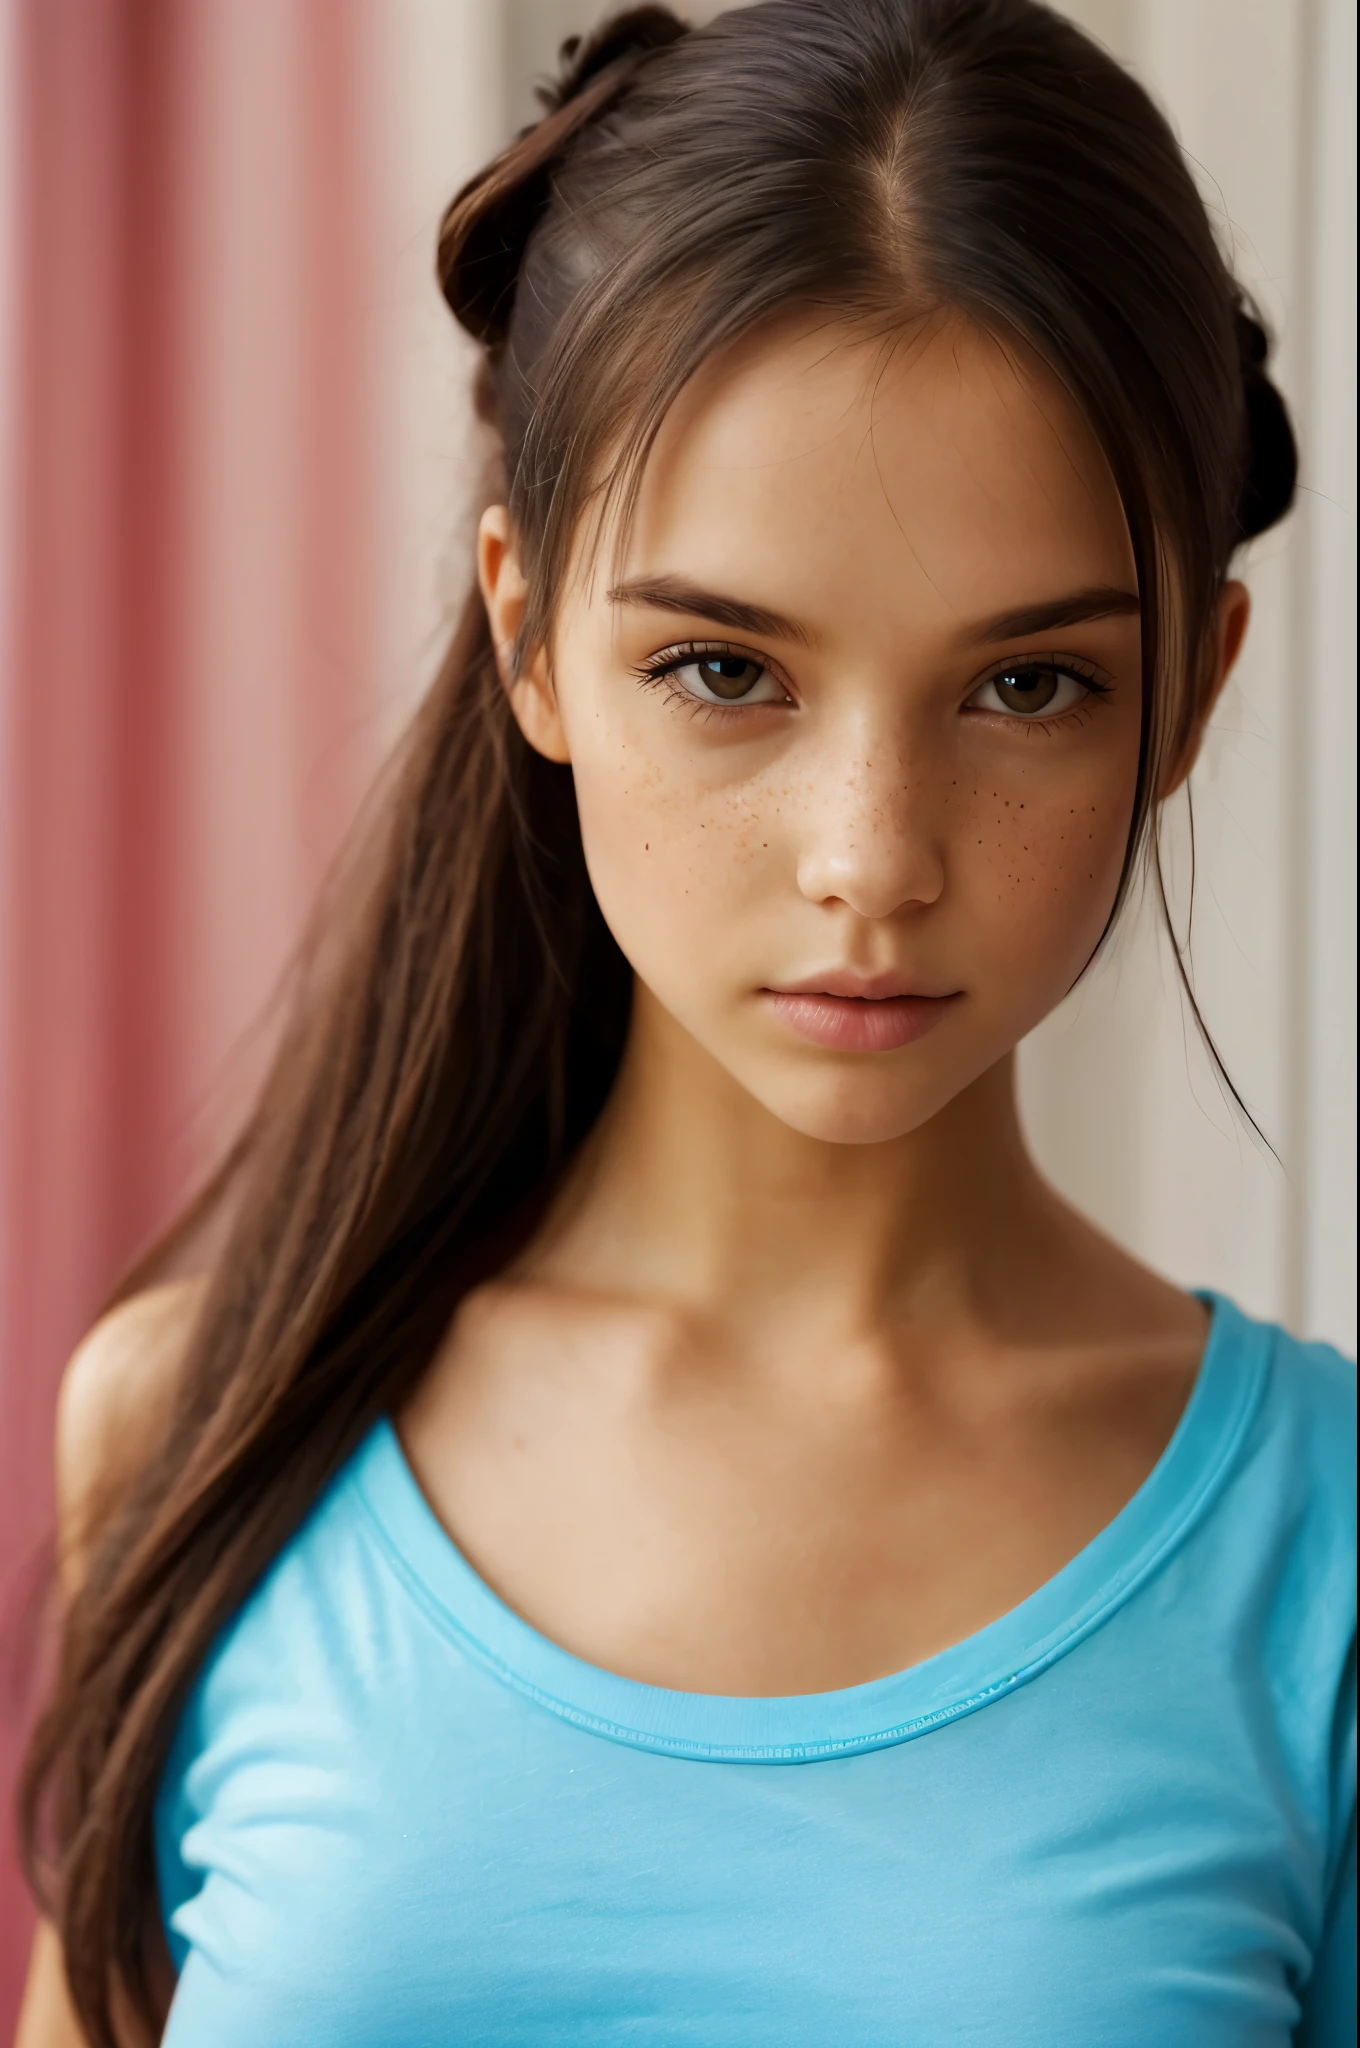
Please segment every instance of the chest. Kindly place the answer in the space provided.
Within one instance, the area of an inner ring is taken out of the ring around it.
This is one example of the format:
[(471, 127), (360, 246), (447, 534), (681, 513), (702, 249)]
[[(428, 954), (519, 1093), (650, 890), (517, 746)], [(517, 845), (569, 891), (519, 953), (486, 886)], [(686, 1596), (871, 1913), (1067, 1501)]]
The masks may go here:
[(1004, 1400), (993, 1386), (947, 1400), (907, 1388), (890, 1361), (857, 1355), (798, 1391), (691, 1363), (678, 1386), (633, 1398), (632, 1355), (610, 1375), (607, 1346), (555, 1359), (545, 1342), (520, 1374), (472, 1356), (402, 1422), (402, 1441), (427, 1498), (463, 1553), (512, 1610), (581, 1659), (652, 1686), (735, 1695), (787, 1695), (843, 1689), (922, 1662), (1016, 1607), (1111, 1523), (1157, 1462), (1184, 1406), (1194, 1359), (1154, 1381), (1139, 1373), (1087, 1399), (1057, 1380), (1042, 1399)]
[(307, 2012), (306, 2038), (328, 2043), (648, 2044), (731, 2048), (1004, 2042), (1019, 2048), (1146, 2048), (1284, 2048), (1298, 2013), (1292, 1985), (1305, 1965), (1297, 1832), (1252, 1765), (1246, 1730), (1204, 1722), (1201, 1701), (1164, 1698), (1155, 1724), (1118, 1698), (1075, 1697), (1072, 1659), (1015, 1695), (907, 1743), (804, 1765), (705, 1763), (652, 1754), (578, 1729), (472, 1672), (442, 1702), (424, 1701), (401, 1728), (336, 1724), (320, 1747), (316, 1720), (202, 1759), (176, 1929), (188, 1948), (168, 2041), (175, 2048), (282, 2038), (283, 2014)]

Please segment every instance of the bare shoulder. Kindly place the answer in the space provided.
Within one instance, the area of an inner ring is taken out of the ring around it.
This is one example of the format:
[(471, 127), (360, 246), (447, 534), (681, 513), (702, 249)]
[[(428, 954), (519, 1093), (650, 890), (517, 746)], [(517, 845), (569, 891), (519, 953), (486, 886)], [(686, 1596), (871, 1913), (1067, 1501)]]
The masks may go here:
[(168, 1282), (122, 1302), (97, 1323), (74, 1352), (63, 1377), (56, 1419), (56, 1478), (62, 1554), (62, 1576), (68, 1590), (78, 1583), (92, 1526), (153, 1445), (168, 1415), (176, 1378), (206, 1286), (204, 1278)]

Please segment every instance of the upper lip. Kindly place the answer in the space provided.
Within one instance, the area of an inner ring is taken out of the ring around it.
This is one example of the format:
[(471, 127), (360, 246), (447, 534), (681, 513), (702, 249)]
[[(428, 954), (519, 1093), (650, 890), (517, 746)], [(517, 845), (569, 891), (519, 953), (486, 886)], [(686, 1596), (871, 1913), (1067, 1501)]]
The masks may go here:
[(871, 974), (849, 968), (839, 968), (769, 988), (769, 992), (794, 995), (822, 995), (844, 999), (879, 1001), (895, 998), (912, 997), (939, 1000), (961, 992), (957, 989), (929, 983), (894, 972)]

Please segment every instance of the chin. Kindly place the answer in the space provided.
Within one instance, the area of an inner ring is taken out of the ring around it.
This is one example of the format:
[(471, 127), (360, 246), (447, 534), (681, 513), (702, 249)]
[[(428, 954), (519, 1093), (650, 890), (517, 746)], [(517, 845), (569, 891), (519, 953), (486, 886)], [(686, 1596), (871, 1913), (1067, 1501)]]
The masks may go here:
[(761, 1086), (751, 1090), (767, 1111), (793, 1130), (822, 1143), (849, 1146), (877, 1145), (903, 1138), (931, 1121), (961, 1089), (935, 1079), (928, 1083), (923, 1076), (912, 1085), (900, 1075), (825, 1071), (795, 1078), (781, 1086), (777, 1077), (763, 1076)]

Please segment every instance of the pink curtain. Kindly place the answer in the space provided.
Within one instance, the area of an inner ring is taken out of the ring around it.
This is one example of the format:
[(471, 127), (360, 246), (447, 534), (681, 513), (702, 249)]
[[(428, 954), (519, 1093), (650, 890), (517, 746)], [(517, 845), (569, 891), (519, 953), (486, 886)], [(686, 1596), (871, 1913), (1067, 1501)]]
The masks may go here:
[[(265, 1048), (250, 1032), (284, 964), (307, 901), (368, 773), (378, 722), (374, 689), (373, 381), (368, 355), (374, 272), (369, 124), (355, 0), (12, 0), (14, 301), (8, 519), (17, 538), (0, 697), (0, 1593), (8, 1649), (0, 1763), (7, 1802), (30, 1701), (19, 1620), (52, 1515), (50, 1428), (60, 1367), (124, 1262), (165, 1220), (230, 1123)], [(7, 1835), (0, 1865), (0, 2036), (12, 2027), (31, 1922)]]

